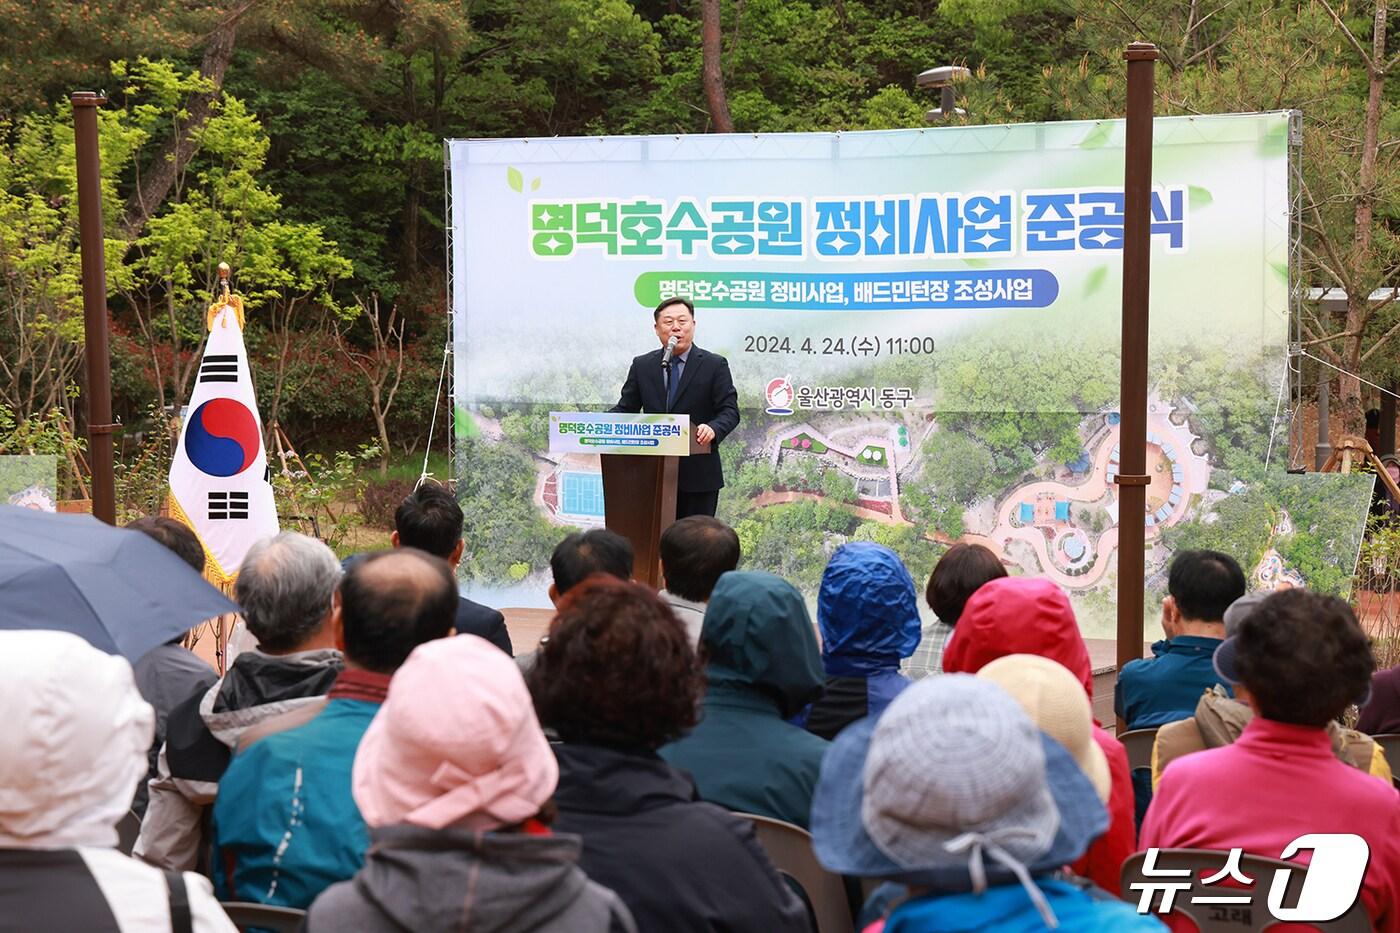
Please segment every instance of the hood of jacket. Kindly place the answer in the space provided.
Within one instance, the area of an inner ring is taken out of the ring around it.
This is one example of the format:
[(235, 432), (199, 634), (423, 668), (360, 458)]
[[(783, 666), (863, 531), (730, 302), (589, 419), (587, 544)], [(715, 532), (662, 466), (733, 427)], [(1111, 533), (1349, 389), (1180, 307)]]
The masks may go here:
[(832, 556), (824, 572), (818, 598), (817, 615), (822, 637), (822, 656), (827, 675), (834, 676), (860, 676), (898, 667), (900, 660), (912, 654), (922, 635), (915, 585), (903, 563), (891, 549), (873, 542), (857, 541), (841, 546)]
[(707, 652), (707, 676), (711, 686), (753, 687), (777, 701), (782, 718), (792, 717), (820, 694), (824, 680), (817, 643), (805, 602), (795, 586), (768, 572), (728, 572), (719, 579), (706, 610), (700, 639)]
[(330, 690), (344, 664), (341, 653), (333, 649), (318, 649), (284, 655), (268, 655), (256, 650), (245, 651), (239, 655), (220, 681), (211, 687), (200, 702), (200, 714), (209, 731), (222, 743), (232, 748), (247, 728), (270, 717), (294, 710), (307, 704), (319, 702)]
[(516, 833), (475, 833), (458, 829), (432, 830), (404, 823), (374, 829), (364, 865), (353, 881), (357, 893), (404, 930), (471, 930), (475, 933), (536, 930), (558, 921), (583, 893), (588, 880), (577, 864), (581, 843), (576, 835), (535, 836)]
[(0, 847), (32, 848), (111, 847), (117, 843), (116, 823), (128, 811), (138, 780), (144, 779), (155, 714), (137, 690), (130, 664), (122, 657), (104, 653), (70, 632), (33, 630), (0, 632), (0, 706), (9, 721), (0, 734)]
[(552, 746), (559, 764), (560, 776), (554, 799), (561, 810), (605, 814), (626, 814), (699, 799), (694, 784), (686, 775), (652, 753), (626, 751), (602, 746), (577, 743), (565, 743)]
[(1037, 578), (1005, 577), (985, 583), (969, 598), (944, 650), (943, 668), (946, 673), (976, 673), (988, 663), (1009, 654), (1033, 654), (1059, 662), (1078, 678), (1092, 701), (1093, 693), (1092, 668), (1087, 649), (1069, 602), (1063, 591), (1051, 581)]

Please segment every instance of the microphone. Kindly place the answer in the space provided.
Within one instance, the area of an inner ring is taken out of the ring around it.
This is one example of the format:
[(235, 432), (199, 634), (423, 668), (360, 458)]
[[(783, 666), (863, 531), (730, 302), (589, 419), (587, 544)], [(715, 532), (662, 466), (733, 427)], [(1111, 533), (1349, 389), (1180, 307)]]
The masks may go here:
[(677, 337), (673, 334), (666, 344), (661, 362), (663, 368), (669, 370), (672, 358), (677, 342)]

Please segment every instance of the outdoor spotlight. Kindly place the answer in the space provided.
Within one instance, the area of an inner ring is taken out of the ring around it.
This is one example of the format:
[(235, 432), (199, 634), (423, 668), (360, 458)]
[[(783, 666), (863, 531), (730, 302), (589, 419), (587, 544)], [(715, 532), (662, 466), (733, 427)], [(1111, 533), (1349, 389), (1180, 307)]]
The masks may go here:
[(926, 70), (917, 76), (916, 83), (919, 88), (940, 89), (940, 107), (926, 112), (926, 119), (930, 122), (939, 122), (951, 115), (963, 115), (965, 111), (955, 106), (954, 83), (967, 79), (972, 74), (968, 68), (961, 66), (943, 66)]

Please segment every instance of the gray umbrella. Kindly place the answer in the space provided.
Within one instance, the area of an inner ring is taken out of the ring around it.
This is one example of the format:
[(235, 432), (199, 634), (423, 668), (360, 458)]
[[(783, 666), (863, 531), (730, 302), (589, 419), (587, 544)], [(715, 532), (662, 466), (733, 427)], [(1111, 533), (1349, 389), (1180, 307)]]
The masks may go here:
[(178, 636), (201, 621), (237, 611), (239, 607), (171, 551), (143, 533), (108, 526), (88, 515), (54, 514), (0, 504), (0, 629), (49, 629), (73, 632), (102, 650), (136, 661), (151, 649)]

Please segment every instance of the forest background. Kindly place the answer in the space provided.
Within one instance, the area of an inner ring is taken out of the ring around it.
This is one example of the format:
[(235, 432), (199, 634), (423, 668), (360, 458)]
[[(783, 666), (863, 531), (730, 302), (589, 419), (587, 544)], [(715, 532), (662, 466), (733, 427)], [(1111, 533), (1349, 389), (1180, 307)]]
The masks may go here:
[[(228, 262), (249, 309), (248, 344), (272, 451), (277, 424), (303, 455), (280, 481), (285, 501), (337, 545), (361, 516), (378, 523), (421, 469), (434, 407), (447, 338), (442, 139), (460, 137), (886, 129), (921, 126), (935, 99), (914, 86), (917, 73), (933, 65), (966, 64), (973, 76), (958, 86), (959, 123), (997, 123), (1121, 116), (1124, 44), (1146, 38), (1161, 47), (1156, 106), (1159, 115), (1288, 109), (1303, 111), (1298, 283), (1345, 299), (1304, 304), (1301, 348), (1326, 363), (1304, 363), (1305, 392), (1330, 377), (1339, 425), (1360, 434), (1362, 411), (1400, 377), (1400, 100), (1400, 42), (1385, 0), (830, 0), (534, 0), (141, 0), (44, 4), (0, 0), (0, 404), (0, 452), (60, 453), (65, 496), (82, 495), (82, 325), (71, 113), (66, 95), (77, 88), (106, 90), (101, 124), (115, 410), (123, 423), (119, 479), (125, 512), (152, 511), (163, 497), (172, 415), (188, 395), (219, 261)], [(452, 475), (444, 456), (426, 462), (438, 478)]]

